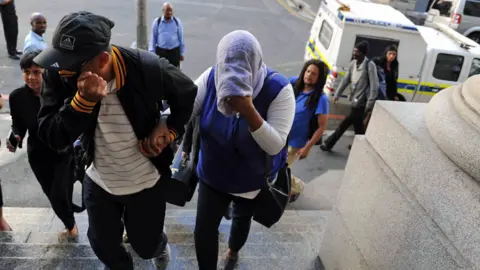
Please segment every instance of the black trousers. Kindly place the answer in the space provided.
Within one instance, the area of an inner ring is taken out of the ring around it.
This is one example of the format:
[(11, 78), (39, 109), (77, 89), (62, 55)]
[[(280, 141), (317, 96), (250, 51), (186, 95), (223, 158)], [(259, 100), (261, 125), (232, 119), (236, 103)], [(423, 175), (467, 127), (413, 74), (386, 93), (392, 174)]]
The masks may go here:
[(356, 135), (361, 135), (365, 134), (364, 120), (365, 114), (365, 107), (357, 108), (352, 107), (350, 112), (339, 125), (332, 135), (329, 136), (325, 141), (325, 146), (328, 148), (333, 148), (338, 141), (347, 129), (353, 124), (354, 130)]
[(164, 49), (157, 47), (156, 48), (156, 53), (157, 55), (166, 59), (170, 62), (169, 63), (178, 68), (180, 67), (180, 58), (181, 54), (180, 51), (180, 47), (168, 50), (169, 49)]
[(43, 191), (49, 200), (54, 211), (57, 216), (64, 224), (66, 228), (70, 230), (74, 228), (75, 223), (74, 212), (72, 208), (72, 201), (74, 180), (73, 173), (74, 166), (73, 161), (73, 157), (66, 156), (61, 160), (54, 160), (44, 157), (41, 153), (35, 154), (28, 152), (28, 158), (29, 164)]
[(232, 201), (234, 202), (232, 217), (233, 217), (228, 246), (232, 251), (237, 252), (243, 247), (248, 237), (250, 229), (252, 217), (254, 212), (254, 200), (251, 200), (216, 191), (201, 181), (199, 182), (196, 223), (194, 234), (195, 246), (199, 268), (201, 270), (206, 270), (217, 269), (218, 251), (218, 228), (223, 217)]
[(124, 228), (126, 229), (130, 244), (137, 254), (144, 259), (149, 259), (157, 257), (165, 250), (168, 241), (166, 236), (163, 231), (165, 215), (166, 205), (161, 184), (163, 179), (160, 179), (153, 187), (134, 194), (119, 196), (113, 195), (107, 192), (86, 176), (83, 185), (83, 190), (84, 202), (88, 213), (89, 221), (88, 236), (90, 244), (97, 257), (111, 270), (134, 269), (132, 259), (122, 243), (122, 236)]
[(3, 27), (7, 48), (8, 54), (12, 55), (16, 55), (17, 49), (18, 27), (18, 18), (16, 14), (16, 8), (15, 10), (14, 0), (11, 1), (11, 2), (5, 5), (0, 5), (0, 12), (2, 20)]

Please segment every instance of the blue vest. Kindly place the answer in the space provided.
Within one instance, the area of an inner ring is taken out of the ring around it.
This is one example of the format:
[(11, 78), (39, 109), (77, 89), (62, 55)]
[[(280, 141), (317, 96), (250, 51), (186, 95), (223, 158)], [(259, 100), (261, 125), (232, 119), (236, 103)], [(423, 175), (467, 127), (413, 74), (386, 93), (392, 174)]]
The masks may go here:
[[(266, 183), (266, 176), (274, 177), (282, 167), (286, 165), (287, 149), (283, 148), (277, 155), (271, 157), (271, 169), (269, 173), (266, 172), (266, 157), (267, 153), (263, 151), (250, 134), (247, 121), (240, 116), (226, 117), (217, 110), (216, 90), (214, 80), (214, 68), (212, 68), (208, 78), (206, 95), (203, 104), (200, 122), (200, 134), (201, 138), (199, 158), (197, 169), (197, 173), (201, 181), (218, 191), (226, 193), (243, 193), (261, 189)], [(268, 107), (281, 91), (289, 82), (282, 74), (276, 74), (266, 81), (262, 89), (253, 101), (254, 106), (263, 119), (267, 118)], [(274, 72), (268, 69), (267, 78)]]

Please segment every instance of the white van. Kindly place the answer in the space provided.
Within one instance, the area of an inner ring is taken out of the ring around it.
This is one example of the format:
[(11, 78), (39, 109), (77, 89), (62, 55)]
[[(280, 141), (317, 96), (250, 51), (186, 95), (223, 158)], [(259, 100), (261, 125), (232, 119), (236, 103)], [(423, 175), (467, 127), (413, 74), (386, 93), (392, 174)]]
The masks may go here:
[[(330, 0), (326, 3), (322, 3), (311, 29), (310, 36), (306, 46), (305, 59), (317, 58), (325, 62), (331, 71), (326, 85), (325, 92), (332, 94), (340, 82), (351, 60), (354, 45), (363, 40), (367, 40), (370, 46), (367, 56), (370, 59), (384, 54), (384, 49), (391, 44), (397, 45), (398, 49), (399, 70), (398, 87), (399, 92), (404, 94), (408, 101), (428, 102), (434, 94), (442, 89), (462, 82), (468, 77), (472, 75), (470, 71), (478, 48), (472, 48), (473, 42), (465, 46), (451, 38), (452, 33), (447, 34), (443, 33), (444, 29), (436, 29), (414, 25), (411, 21), (400, 12), (387, 5), (351, 0), (338, 1)], [(458, 36), (466, 38), (453, 31)]]
[[(441, 90), (450, 86), (462, 83), (469, 77), (480, 73), (480, 46), (446, 26), (438, 25), (439, 28), (435, 28), (420, 26), (417, 27), (427, 43), (427, 47), (420, 79), (421, 83), (421, 87), (415, 97), (408, 94), (412, 101), (424, 102), (428, 102), (434, 94)], [(398, 61), (403, 61), (401, 57)]]

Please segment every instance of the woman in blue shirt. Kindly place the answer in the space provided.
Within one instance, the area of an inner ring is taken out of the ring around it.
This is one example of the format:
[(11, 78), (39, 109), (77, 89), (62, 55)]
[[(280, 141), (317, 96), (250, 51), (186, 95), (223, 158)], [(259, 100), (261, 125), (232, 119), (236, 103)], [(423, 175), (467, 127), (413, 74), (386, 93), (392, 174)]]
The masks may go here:
[[(321, 140), (323, 134), (326, 128), (329, 105), (328, 97), (324, 94), (323, 90), (328, 72), (328, 68), (321, 60), (312, 59), (305, 63), (299, 76), (291, 77), (290, 81), (293, 86), (296, 99), (296, 105), (294, 121), (289, 136), (288, 163), (291, 166), (296, 159), (303, 159), (307, 157), (312, 147)], [(292, 175), (292, 183), (291, 202), (295, 201), (303, 190), (304, 186), (303, 182)]]

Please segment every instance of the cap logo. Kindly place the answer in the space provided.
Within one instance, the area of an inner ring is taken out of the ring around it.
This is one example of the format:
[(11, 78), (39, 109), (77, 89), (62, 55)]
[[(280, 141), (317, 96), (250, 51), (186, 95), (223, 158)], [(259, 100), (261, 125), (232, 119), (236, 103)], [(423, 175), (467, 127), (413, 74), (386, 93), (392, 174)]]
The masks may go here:
[(59, 68), (59, 66), (58, 62), (56, 62), (52, 64), (51, 67)]
[(61, 48), (69, 50), (74, 50), (75, 39), (76, 38), (68, 35), (62, 35), (61, 40), (59, 46)]

